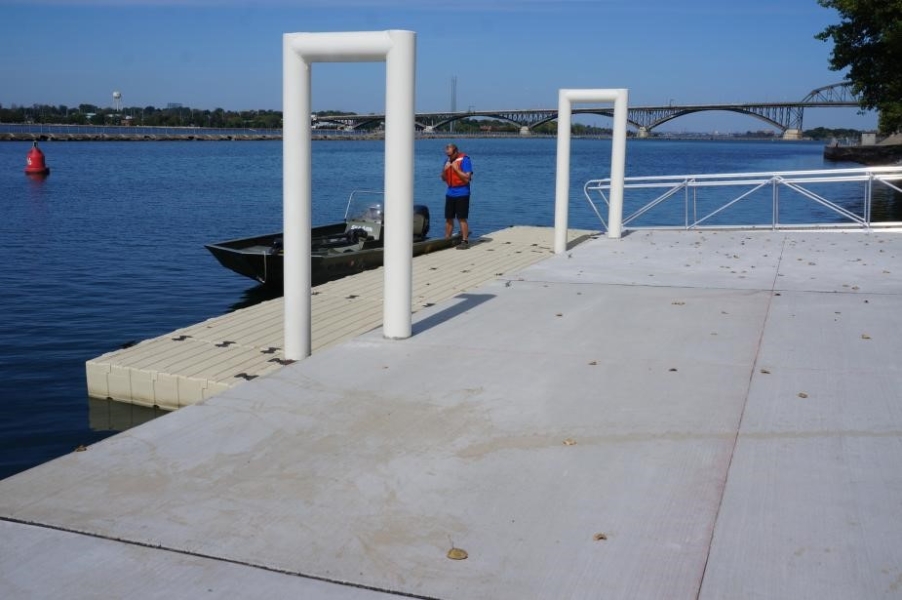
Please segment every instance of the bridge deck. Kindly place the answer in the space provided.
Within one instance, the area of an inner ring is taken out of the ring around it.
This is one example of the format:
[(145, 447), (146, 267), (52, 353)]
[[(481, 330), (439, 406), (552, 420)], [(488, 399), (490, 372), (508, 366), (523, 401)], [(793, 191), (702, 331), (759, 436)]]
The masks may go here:
[[(694, 104), (683, 105), (670, 103), (666, 105), (648, 106), (630, 106), (628, 110), (628, 122), (645, 134), (663, 123), (685, 115), (709, 111), (728, 111), (750, 115), (778, 128), (785, 134), (789, 131), (802, 131), (804, 108), (843, 107), (860, 109), (860, 99), (853, 95), (848, 81), (821, 87), (810, 92), (801, 101)], [(421, 129), (433, 130), (459, 120), (480, 117), (503, 119), (530, 131), (543, 124), (557, 119), (558, 107), (551, 108), (450, 111), (415, 113), (415, 121)], [(333, 123), (354, 129), (370, 124), (384, 122), (385, 116), (381, 114), (345, 115), (316, 115), (316, 122)], [(571, 108), (572, 114), (592, 114), (613, 117), (613, 108), (601, 106), (589, 107), (582, 106)]]

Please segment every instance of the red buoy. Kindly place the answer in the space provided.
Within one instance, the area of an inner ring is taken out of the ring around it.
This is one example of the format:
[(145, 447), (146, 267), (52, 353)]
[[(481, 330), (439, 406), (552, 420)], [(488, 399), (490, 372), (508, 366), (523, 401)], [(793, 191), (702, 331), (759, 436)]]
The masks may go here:
[(38, 176), (45, 176), (49, 175), (50, 171), (49, 167), (45, 163), (45, 157), (43, 153), (37, 146), (37, 141), (35, 141), (32, 148), (27, 155), (25, 172), (27, 175)]

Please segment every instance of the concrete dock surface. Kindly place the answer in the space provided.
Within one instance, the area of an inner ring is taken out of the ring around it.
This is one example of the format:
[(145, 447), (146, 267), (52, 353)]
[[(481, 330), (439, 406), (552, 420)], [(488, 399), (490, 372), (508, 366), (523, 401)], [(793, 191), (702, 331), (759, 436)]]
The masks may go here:
[(899, 335), (902, 330), (902, 232), (880, 231), (635, 231), (618, 240), (598, 238), (416, 313), (410, 340), (384, 340), (379, 328), (201, 402), (0, 482), (0, 598), (235, 598), (646, 599), (842, 599), (902, 597), (902, 376)]

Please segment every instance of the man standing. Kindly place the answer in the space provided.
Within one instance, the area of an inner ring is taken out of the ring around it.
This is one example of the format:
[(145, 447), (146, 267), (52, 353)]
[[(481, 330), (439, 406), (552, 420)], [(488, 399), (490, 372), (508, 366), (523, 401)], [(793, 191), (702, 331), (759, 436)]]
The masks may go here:
[(468, 217), (470, 196), (470, 183), (473, 172), (470, 157), (460, 152), (455, 144), (449, 144), (444, 148), (447, 159), (441, 173), (441, 178), (447, 185), (445, 209), (445, 238), (451, 237), (453, 230), (454, 218), (458, 219), (462, 240), (457, 247), (459, 249), (469, 249), (469, 239)]

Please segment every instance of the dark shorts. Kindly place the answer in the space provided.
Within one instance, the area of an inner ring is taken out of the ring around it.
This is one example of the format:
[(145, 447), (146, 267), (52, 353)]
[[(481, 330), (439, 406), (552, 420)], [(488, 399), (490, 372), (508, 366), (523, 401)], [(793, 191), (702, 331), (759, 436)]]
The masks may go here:
[(445, 219), (454, 219), (454, 218), (466, 220), (468, 217), (470, 196), (462, 196), (458, 197), (446, 196), (445, 213)]

